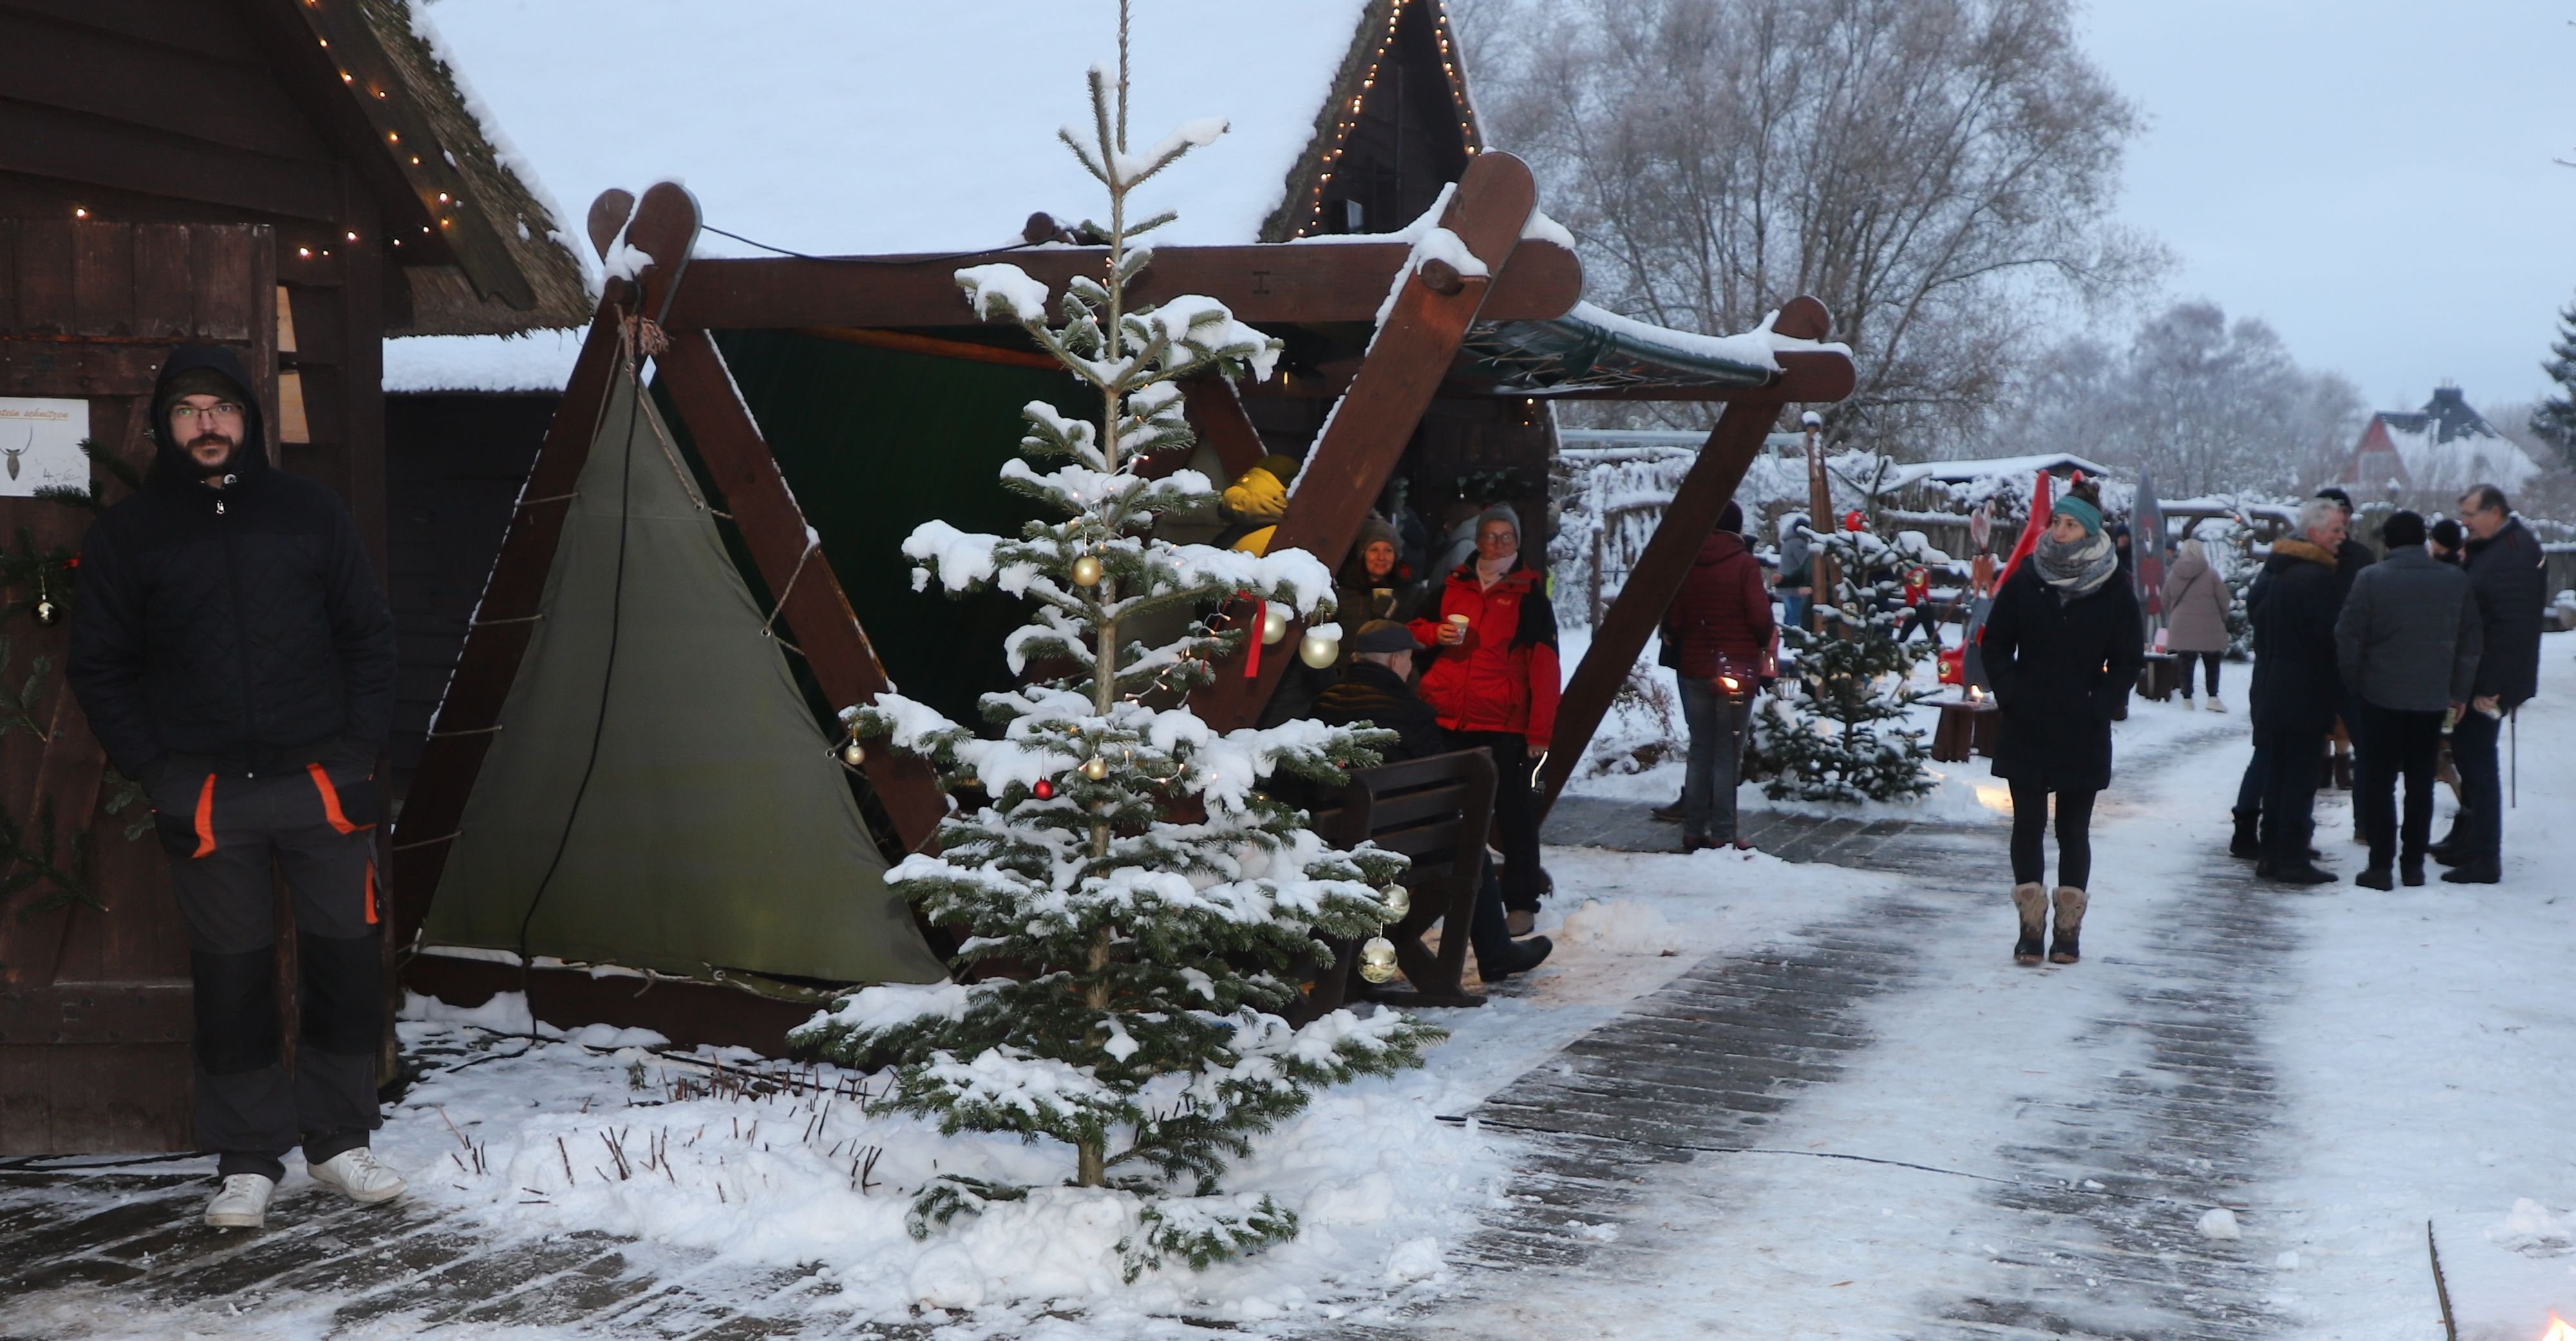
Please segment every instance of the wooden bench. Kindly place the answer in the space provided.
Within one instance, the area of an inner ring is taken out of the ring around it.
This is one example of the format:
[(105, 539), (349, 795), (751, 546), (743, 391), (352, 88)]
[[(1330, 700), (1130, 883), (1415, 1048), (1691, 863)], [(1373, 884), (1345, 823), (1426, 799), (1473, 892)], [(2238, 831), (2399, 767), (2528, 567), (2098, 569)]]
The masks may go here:
[(1939, 704), (1939, 715), (1931, 750), (1932, 759), (1942, 762), (1965, 762), (1972, 754), (1992, 758), (2000, 731), (2000, 717), (1995, 703), (1990, 699), (1955, 699)]
[[(1359, 941), (1328, 942), (1335, 963), (1318, 975), (1303, 1015), (1317, 1017), (1356, 998), (1410, 1006), (1472, 1007), (1484, 1004), (1483, 996), (1466, 991), (1463, 974), (1497, 784), (1497, 772), (1488, 750), (1476, 748), (1354, 771), (1333, 806), (1309, 813), (1312, 829), (1338, 847), (1351, 848), (1366, 840), (1409, 857), (1413, 863), (1402, 880), (1413, 901), (1406, 916), (1382, 931), (1394, 944), (1399, 967), (1409, 987), (1371, 985), (1357, 976)], [(1442, 927), (1439, 949), (1428, 948), (1422, 939), (1435, 923)]]

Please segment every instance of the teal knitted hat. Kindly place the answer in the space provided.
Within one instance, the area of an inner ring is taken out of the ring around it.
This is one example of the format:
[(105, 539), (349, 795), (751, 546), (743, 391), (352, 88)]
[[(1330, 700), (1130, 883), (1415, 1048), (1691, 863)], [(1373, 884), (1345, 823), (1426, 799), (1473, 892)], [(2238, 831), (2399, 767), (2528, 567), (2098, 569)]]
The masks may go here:
[(2084, 528), (2088, 536), (2102, 535), (2104, 524), (2102, 515), (2095, 505), (2080, 497), (2070, 494), (2054, 502), (2052, 516), (2061, 515), (2074, 517)]

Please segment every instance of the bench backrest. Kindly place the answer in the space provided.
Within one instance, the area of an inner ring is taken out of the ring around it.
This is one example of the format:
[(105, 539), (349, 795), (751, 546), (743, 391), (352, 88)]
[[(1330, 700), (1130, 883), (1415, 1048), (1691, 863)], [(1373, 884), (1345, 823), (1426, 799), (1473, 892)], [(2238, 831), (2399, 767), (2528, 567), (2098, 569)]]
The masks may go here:
[(1411, 858), (1414, 864), (1405, 882), (1411, 888), (1451, 873), (1462, 856), (1473, 870), (1481, 856), (1491, 818), (1497, 775), (1490, 753), (1481, 747), (1353, 771), (1335, 806), (1310, 814), (1314, 829), (1342, 848), (1368, 841)]

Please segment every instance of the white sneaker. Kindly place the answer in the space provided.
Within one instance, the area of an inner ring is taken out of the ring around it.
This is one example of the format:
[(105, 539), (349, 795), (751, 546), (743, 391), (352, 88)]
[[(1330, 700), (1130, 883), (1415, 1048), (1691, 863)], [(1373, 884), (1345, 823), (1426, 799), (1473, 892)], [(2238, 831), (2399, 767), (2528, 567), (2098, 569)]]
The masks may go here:
[(308, 1171), (315, 1181), (338, 1190), (360, 1204), (377, 1204), (399, 1196), (407, 1187), (405, 1180), (377, 1162), (368, 1147), (353, 1148), (322, 1162), (308, 1165)]
[(264, 1216), (275, 1187), (274, 1180), (256, 1173), (225, 1176), (221, 1189), (210, 1203), (203, 1218), (210, 1227), (258, 1229), (264, 1227)]
[(2197, 705), (2195, 700), (2192, 696), (2184, 695), (2181, 699), (2183, 709), (2187, 711), (2195, 710)]
[(2208, 698), (2208, 710), (2213, 712), (2224, 713), (2228, 711), (2225, 704), (2217, 696), (2213, 695)]

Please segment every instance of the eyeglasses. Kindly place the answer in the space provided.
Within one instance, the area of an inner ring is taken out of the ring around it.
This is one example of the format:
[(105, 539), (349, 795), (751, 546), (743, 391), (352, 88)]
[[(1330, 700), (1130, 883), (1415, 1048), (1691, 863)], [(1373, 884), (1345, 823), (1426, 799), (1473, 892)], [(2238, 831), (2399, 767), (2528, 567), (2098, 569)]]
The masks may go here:
[(241, 405), (228, 402), (222, 402), (208, 407), (194, 407), (183, 404), (172, 405), (169, 416), (175, 421), (184, 421), (209, 418), (217, 419), (242, 417), (245, 412)]

